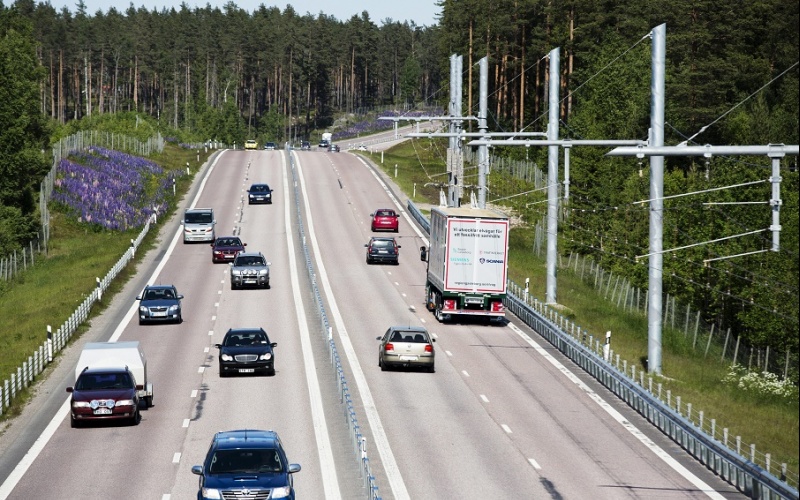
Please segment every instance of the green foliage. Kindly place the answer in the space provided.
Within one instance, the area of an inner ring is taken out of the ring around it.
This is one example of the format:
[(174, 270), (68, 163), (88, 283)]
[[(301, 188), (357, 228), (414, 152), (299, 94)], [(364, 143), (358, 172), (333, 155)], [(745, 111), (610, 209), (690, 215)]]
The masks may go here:
[(9, 251), (24, 244), (35, 235), (37, 228), (36, 200), (39, 182), (47, 170), (47, 161), (43, 152), (47, 143), (47, 122), (41, 114), (39, 106), (39, 85), (44, 75), (43, 69), (38, 63), (30, 21), (13, 8), (7, 10), (0, 6), (0, 253), (4, 255)]

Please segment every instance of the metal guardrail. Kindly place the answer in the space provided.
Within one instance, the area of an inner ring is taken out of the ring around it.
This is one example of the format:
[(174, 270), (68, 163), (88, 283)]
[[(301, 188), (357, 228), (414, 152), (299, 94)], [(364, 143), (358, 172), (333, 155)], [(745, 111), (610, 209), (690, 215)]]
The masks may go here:
[[(644, 372), (640, 371), (640, 383), (602, 358), (599, 340), (593, 345), (592, 338), (587, 339), (585, 329), (577, 328), (578, 336), (572, 336), (556, 324), (569, 324), (568, 320), (535, 299), (531, 305), (532, 297), (517, 284), (509, 280), (508, 293), (505, 302), (506, 308), (530, 327), (665, 434), (710, 470), (753, 499), (798, 499), (798, 490), (729, 448), (690, 422), (644, 387)], [(409, 214), (429, 233), (429, 221), (409, 199), (407, 206)], [(548, 313), (554, 320), (547, 318)]]
[(371, 500), (380, 500), (379, 489), (375, 477), (372, 472), (366, 445), (366, 439), (362, 433), (338, 351), (332, 335), (332, 329), (327, 317), (326, 311), (316, 279), (316, 274), (306, 239), (301, 207), (297, 175), (294, 158), (291, 154), (291, 148), (288, 144), (285, 149), (289, 155), (294, 188), (296, 218), (299, 235), (309, 277), (311, 289), (320, 319), (320, 333), (326, 336), (331, 361), (336, 372), (336, 381), (344, 413), (346, 424), (351, 433), (353, 449), (356, 458), (360, 463), (360, 470), (367, 496)]

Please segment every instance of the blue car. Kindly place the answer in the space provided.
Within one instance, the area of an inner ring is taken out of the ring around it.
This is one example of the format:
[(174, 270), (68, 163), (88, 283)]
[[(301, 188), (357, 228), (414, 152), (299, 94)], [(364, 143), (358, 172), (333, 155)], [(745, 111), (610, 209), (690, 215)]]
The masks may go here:
[(149, 322), (169, 322), (182, 323), (181, 302), (184, 296), (178, 293), (177, 289), (172, 285), (148, 285), (136, 299), (140, 302), (139, 307), (138, 316), (140, 325)]
[(203, 464), (192, 466), (192, 472), (200, 477), (197, 499), (204, 500), (234, 498), (265, 499), (295, 499), (292, 474), (301, 470), (301, 465), (289, 463), (280, 439), (275, 431), (255, 430), (247, 429), (217, 432), (214, 436)]

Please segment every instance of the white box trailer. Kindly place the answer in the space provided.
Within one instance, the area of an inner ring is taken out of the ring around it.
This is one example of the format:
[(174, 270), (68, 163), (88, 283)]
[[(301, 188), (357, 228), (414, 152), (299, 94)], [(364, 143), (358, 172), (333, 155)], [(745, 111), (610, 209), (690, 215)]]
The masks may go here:
[(127, 367), (134, 376), (137, 384), (143, 385), (144, 389), (139, 392), (139, 397), (143, 399), (148, 407), (153, 406), (153, 386), (147, 377), (147, 364), (145, 354), (138, 341), (125, 341), (123, 342), (90, 342), (85, 345), (80, 355), (75, 372), (76, 381), (84, 368), (114, 368)]
[(499, 319), (505, 316), (503, 301), (507, 292), (507, 281), (509, 222), (508, 216), (498, 211), (463, 207), (436, 207), (431, 210), (430, 233), (430, 247), (427, 253), (428, 266), (426, 283), (427, 305), (440, 322), (456, 316), (486, 316)]

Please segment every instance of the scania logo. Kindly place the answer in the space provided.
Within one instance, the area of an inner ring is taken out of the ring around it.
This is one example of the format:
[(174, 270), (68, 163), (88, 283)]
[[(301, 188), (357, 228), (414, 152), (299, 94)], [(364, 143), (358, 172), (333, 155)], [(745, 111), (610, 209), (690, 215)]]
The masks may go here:
[(481, 264), (501, 264), (505, 262), (502, 260), (494, 259), (490, 259), (480, 258), (479, 260)]

